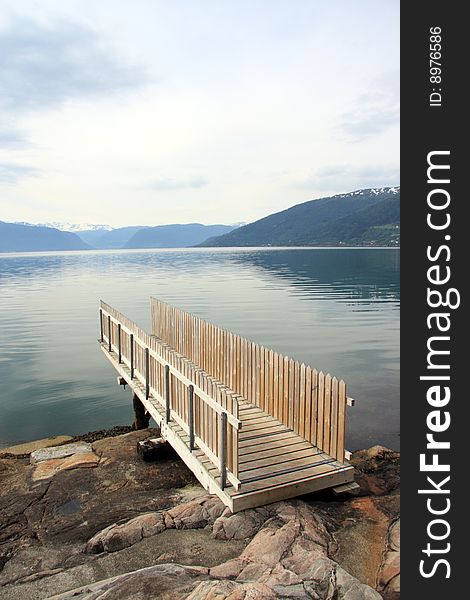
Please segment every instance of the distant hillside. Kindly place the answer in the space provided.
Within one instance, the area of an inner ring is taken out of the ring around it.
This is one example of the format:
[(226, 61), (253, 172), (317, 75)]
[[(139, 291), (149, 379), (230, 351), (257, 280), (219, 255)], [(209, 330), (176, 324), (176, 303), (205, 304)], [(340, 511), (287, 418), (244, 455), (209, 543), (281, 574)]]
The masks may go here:
[(155, 248), (188, 247), (200, 244), (209, 238), (227, 233), (234, 229), (234, 226), (220, 225), (204, 225), (197, 223), (183, 224), (164, 225), (141, 229), (135, 233), (129, 241), (123, 246), (126, 248)]
[(203, 247), (234, 246), (336, 246), (340, 245), (365, 246), (399, 246), (400, 200), (400, 187), (367, 189), (306, 202), (263, 218), (255, 222), (239, 228), (227, 234), (209, 239), (198, 245)]
[(47, 227), (17, 224), (0, 221), (0, 252), (27, 252), (55, 250), (80, 250), (89, 249), (89, 246), (82, 241), (75, 233), (60, 231), (56, 229)]
[(94, 248), (97, 248), (96, 242), (102, 237), (103, 237), (104, 233), (102, 230), (86, 230), (77, 232), (78, 237), (87, 244)]
[(130, 226), (128, 227), (117, 228), (109, 231), (101, 231), (91, 230), (79, 232), (77, 233), (82, 240), (91, 246), (98, 249), (112, 249), (123, 248), (136, 232), (145, 227), (143, 226)]

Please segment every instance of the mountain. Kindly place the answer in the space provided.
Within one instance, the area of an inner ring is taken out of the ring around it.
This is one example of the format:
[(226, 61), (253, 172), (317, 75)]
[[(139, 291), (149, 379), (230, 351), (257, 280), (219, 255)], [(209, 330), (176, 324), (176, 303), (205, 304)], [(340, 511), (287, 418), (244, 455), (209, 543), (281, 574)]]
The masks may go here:
[(399, 246), (400, 200), (400, 187), (387, 187), (358, 190), (354, 192), (308, 201), (285, 210), (265, 217), (255, 222), (236, 229), (224, 235), (207, 240), (199, 245), (206, 247), (231, 246), (339, 246), (343, 245), (360, 246)]
[(60, 231), (54, 228), (13, 223), (7, 223), (0, 220), (0, 252), (21, 252), (57, 250), (80, 250), (89, 249), (89, 246), (82, 241), (75, 233)]
[(58, 229), (62, 231), (67, 231), (77, 233), (87, 231), (101, 231), (99, 232), (109, 231), (113, 229), (111, 226), (104, 224), (81, 224), (69, 223), (54, 222), (48, 223), (39, 224), (48, 227), (52, 227)]
[[(26, 222), (16, 222), (15, 224), (31, 226), (32, 227), (44, 227), (56, 229), (66, 232), (71, 232), (76, 233), (85, 244), (97, 248), (102, 246), (95, 246), (95, 241), (113, 230), (111, 226), (104, 224), (80, 224), (64, 222), (50, 222), (37, 224)], [(109, 247), (105, 245), (104, 247)]]
[(129, 241), (124, 246), (124, 248), (155, 248), (188, 247), (200, 244), (209, 238), (227, 233), (233, 230), (234, 226), (222, 225), (205, 225), (197, 223), (190, 224), (180, 224), (164, 225), (141, 229), (135, 233)]
[(67, 231), (76, 233), (80, 232), (89, 231), (97, 231), (102, 232), (114, 229), (110, 226), (105, 224), (81, 224), (61, 222), (50, 222), (35, 224), (27, 222), (16, 222), (16, 224), (28, 225), (33, 226), (39, 226), (57, 229), (61, 231)]
[(91, 230), (77, 231), (78, 237), (84, 242), (94, 248), (98, 248), (98, 241), (107, 233), (102, 230), (97, 230), (89, 229)]
[(143, 226), (130, 226), (113, 229), (108, 231), (89, 230), (76, 233), (84, 242), (97, 249), (115, 249), (124, 247), (125, 245), (136, 232), (145, 227)]

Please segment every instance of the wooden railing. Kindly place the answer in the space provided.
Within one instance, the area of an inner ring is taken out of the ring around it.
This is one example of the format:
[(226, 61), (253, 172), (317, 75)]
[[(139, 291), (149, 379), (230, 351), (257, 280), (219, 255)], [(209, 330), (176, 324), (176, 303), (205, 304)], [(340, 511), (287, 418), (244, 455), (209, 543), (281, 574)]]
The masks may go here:
[(102, 344), (111, 352), (115, 352), (119, 363), (125, 364), (130, 371), (130, 378), (139, 380), (145, 390), (145, 398), (157, 401), (164, 410), (166, 422), (175, 421), (189, 435), (189, 446), (192, 451), (199, 448), (220, 471), (220, 485), (223, 490), (227, 480), (238, 489), (240, 485), (238, 469), (238, 432), (241, 426), (239, 418), (237, 396), (223, 384), (166, 343), (149, 334), (115, 309), (101, 301), (100, 316), (100, 335)]
[(347, 398), (345, 382), (262, 346), (155, 299), (151, 297), (152, 332), (162, 340), (241, 396), (262, 409), (317, 447), (343, 463), (345, 458), (345, 431), (346, 405), (354, 402)]

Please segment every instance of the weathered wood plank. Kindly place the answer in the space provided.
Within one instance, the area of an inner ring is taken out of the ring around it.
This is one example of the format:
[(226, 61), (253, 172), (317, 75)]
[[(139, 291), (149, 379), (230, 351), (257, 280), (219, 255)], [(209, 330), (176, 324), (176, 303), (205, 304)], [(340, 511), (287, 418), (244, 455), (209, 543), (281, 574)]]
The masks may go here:
[(288, 419), (287, 426), (293, 429), (294, 427), (294, 413), (295, 409), (294, 406), (295, 400), (294, 396), (295, 380), (295, 362), (293, 359), (289, 359), (289, 370), (288, 401)]
[(293, 425), (292, 427), (294, 431), (299, 432), (301, 427), (300, 422), (300, 397), (299, 393), (300, 387), (300, 364), (296, 361), (294, 361), (294, 374), (293, 389), (292, 393), (293, 397)]
[(317, 445), (318, 418), (318, 388), (319, 390), (318, 371), (315, 369), (312, 370), (311, 401), (312, 410), (311, 421), (311, 433), (310, 440), (312, 444)]
[(278, 421), (267, 415), (265, 416), (256, 416), (251, 419), (243, 419), (243, 432), (252, 431), (250, 430), (255, 430), (261, 426), (262, 427), (268, 424), (275, 424), (284, 425)]
[[(265, 489), (268, 487), (279, 486), (288, 483), (297, 481), (300, 479), (314, 478), (322, 475), (333, 474), (338, 471), (342, 471), (338, 467), (331, 463), (326, 463), (307, 468), (300, 472), (292, 472), (263, 479), (246, 484), (242, 484), (242, 488), (243, 494), (247, 494), (251, 492)], [(234, 489), (233, 496), (237, 493)]]
[(305, 389), (306, 367), (303, 362), (300, 366), (299, 381), (299, 389), (298, 393), (299, 399), (299, 425), (296, 431), (303, 437), (307, 437), (305, 436), (306, 424), (306, 417), (305, 394)]
[(337, 460), (343, 463), (345, 458), (345, 425), (346, 403), (346, 387), (345, 383), (342, 379), (339, 383), (338, 404), (338, 423), (337, 446), (336, 454)]
[(257, 429), (246, 431), (244, 430), (240, 432), (240, 440), (253, 439), (261, 436), (272, 435), (278, 433), (289, 431), (284, 425), (279, 423), (275, 421), (274, 423), (267, 423), (262, 427)]
[(318, 448), (312, 446), (306, 441), (299, 437), (294, 440), (287, 446), (283, 443), (273, 444), (266, 444), (264, 449), (259, 450), (260, 446), (255, 447), (253, 452), (250, 452), (248, 448), (241, 452), (239, 459), (240, 463), (240, 469), (242, 469), (246, 463), (263, 458), (273, 457), (273, 458), (294, 452), (300, 450), (307, 450), (315, 452), (320, 451)]
[(330, 437), (331, 431), (330, 432), (331, 423), (331, 385), (332, 379), (330, 374), (325, 375), (325, 384), (324, 407), (324, 418), (323, 437), (323, 441), (322, 448), (325, 452), (329, 452), (330, 448)]
[(311, 431), (312, 411), (312, 369), (307, 365), (305, 372), (305, 423), (304, 436), (306, 440), (312, 441)]
[(280, 392), (279, 387), (279, 356), (277, 352), (273, 352), (273, 357), (273, 408), (270, 414), (278, 419), (277, 415), (279, 414), (279, 396)]
[(309, 493), (333, 486), (344, 484), (352, 481), (353, 477), (353, 468), (345, 469), (325, 473), (299, 480), (292, 481), (248, 493), (243, 492), (236, 496), (231, 496), (232, 506), (232, 511), (236, 512), (290, 498)]
[(281, 446), (282, 445), (289, 444), (292, 442), (297, 440), (298, 436), (293, 432), (288, 432), (284, 433), (280, 433), (269, 437), (269, 439), (264, 438), (260, 438), (257, 440), (248, 440), (239, 442), (239, 454), (240, 456), (247, 452), (244, 451), (252, 452), (256, 452), (260, 449), (266, 449), (267, 445), (272, 446), (279, 442)]
[(319, 448), (324, 449), (323, 440), (324, 413), (324, 401), (325, 403), (324, 393), (325, 377), (322, 371), (318, 375), (318, 397), (317, 420), (317, 431), (316, 444)]
[(337, 446), (338, 424), (338, 404), (339, 400), (338, 389), (338, 381), (336, 377), (333, 377), (331, 384), (331, 412), (330, 435), (330, 449), (329, 449), (331, 456), (337, 458)]
[(285, 474), (292, 474), (296, 473), (297, 478), (302, 477), (304, 470), (307, 470), (314, 466), (333, 464), (331, 463), (335, 460), (325, 453), (322, 453), (317, 455), (298, 458), (285, 462), (278, 461), (277, 463), (264, 466), (260, 466), (251, 470), (242, 472), (241, 481), (243, 485), (256, 479), (261, 478), (268, 480)]
[(271, 466), (273, 470), (278, 469), (278, 465), (282, 465), (282, 469), (284, 469), (286, 464), (293, 463), (299, 459), (311, 459), (315, 457), (322, 456), (324, 459), (330, 456), (317, 449), (310, 446), (310, 447), (297, 449), (293, 449), (289, 452), (281, 454), (277, 453), (273, 453), (267, 456), (258, 458), (253, 457), (252, 461), (247, 461), (242, 464), (240, 472), (244, 476), (259, 468)]

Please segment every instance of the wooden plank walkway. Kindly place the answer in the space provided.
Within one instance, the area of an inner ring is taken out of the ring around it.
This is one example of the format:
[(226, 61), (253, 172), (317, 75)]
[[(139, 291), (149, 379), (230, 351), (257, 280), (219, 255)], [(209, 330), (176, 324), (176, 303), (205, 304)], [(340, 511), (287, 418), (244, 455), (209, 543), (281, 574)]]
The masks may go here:
[(310, 442), (341, 462), (345, 459), (345, 428), (346, 406), (352, 405), (353, 400), (347, 397), (345, 382), (257, 344), (156, 299), (151, 297), (152, 333), (203, 369), (217, 380), (222, 382), (242, 398), (262, 409)]
[(348, 464), (315, 445), (288, 425), (289, 419), (284, 422), (276, 419), (265, 410), (241, 396), (188, 360), (159, 338), (147, 334), (109, 305), (102, 302), (100, 312), (100, 344), (102, 350), (118, 373), (122, 381), (126, 382), (160, 428), (162, 435), (173, 447), (209, 493), (215, 493), (234, 512), (330, 487), (351, 483), (354, 479), (353, 468)]
[[(247, 402), (241, 402), (239, 416), (242, 422), (239, 446), (239, 476), (241, 484), (239, 490), (228, 488), (227, 492), (231, 499), (233, 512), (307, 493), (353, 481), (353, 468), (336, 460), (254, 405)], [(212, 468), (209, 472), (218, 481), (217, 470)]]

